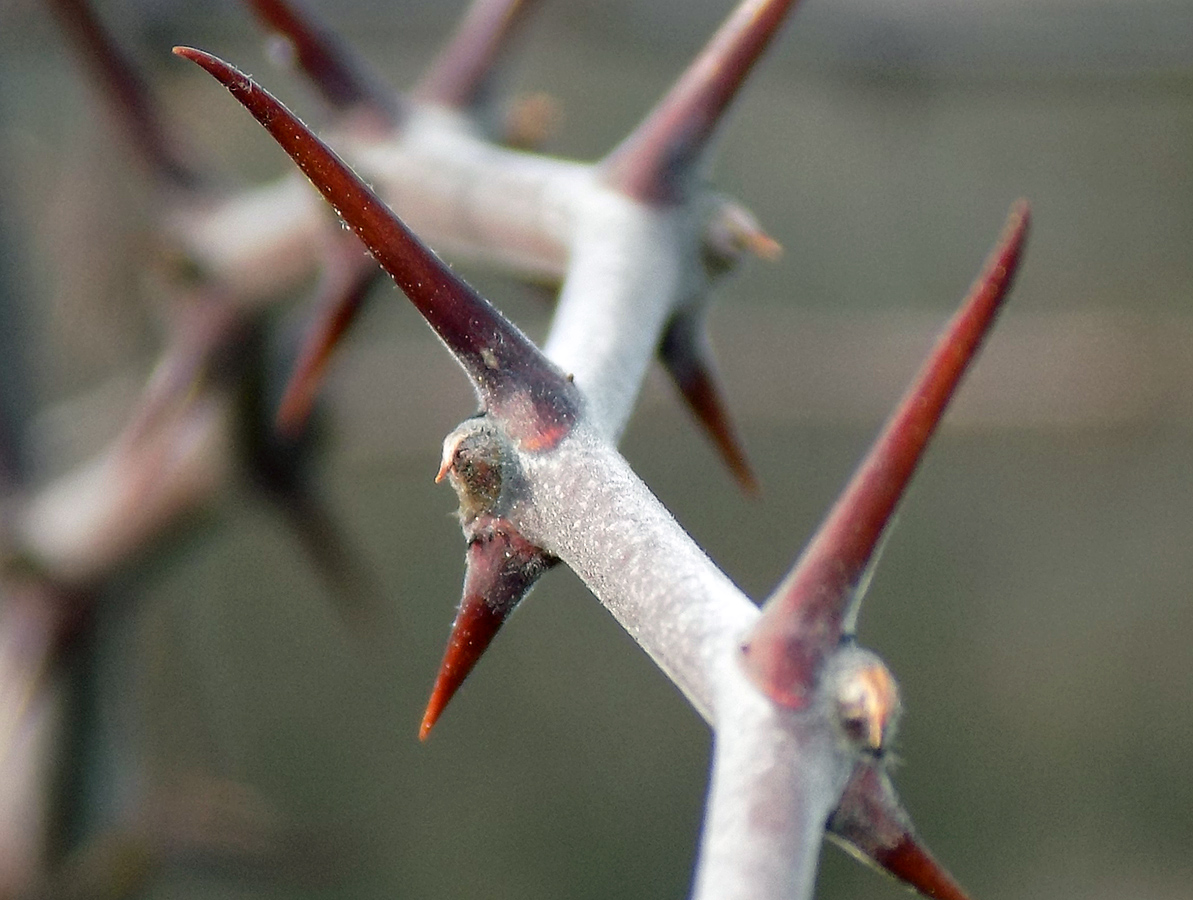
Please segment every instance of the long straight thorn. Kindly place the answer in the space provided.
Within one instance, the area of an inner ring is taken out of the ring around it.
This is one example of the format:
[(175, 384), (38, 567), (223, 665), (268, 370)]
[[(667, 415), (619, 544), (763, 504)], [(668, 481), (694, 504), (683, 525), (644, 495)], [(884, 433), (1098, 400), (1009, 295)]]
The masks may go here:
[(744, 0), (713, 36), (702, 52), (634, 131), (606, 157), (603, 163), (605, 181), (630, 197), (645, 202), (667, 204), (681, 201), (716, 127), (747, 76), (774, 36), (797, 0)]
[(806, 705), (822, 660), (844, 635), (851, 634), (867, 573), (888, 523), (954, 391), (993, 322), (1008, 291), (1021, 256), (1029, 221), (1028, 203), (1020, 201), (1014, 205), (1001, 238), (963, 304), (947, 326), (922, 369), (844, 491), (788, 575), (765, 604), (762, 615), (743, 644), (743, 663), (755, 683), (776, 702), (795, 709)]
[(474, 0), (452, 37), (437, 55), (412, 92), (416, 99), (461, 109), (472, 107), (483, 98), (499, 57), (533, 5), (533, 0)]
[(579, 415), (580, 395), (578, 389), (528, 338), (427, 248), (361, 179), (280, 102), (238, 70), (214, 56), (192, 48), (176, 47), (174, 52), (198, 64), (215, 77), (260, 122), (302, 170), (405, 293), (471, 378), (484, 408), (495, 415), (510, 435), (526, 450), (548, 450), (570, 432)]
[(399, 96), (385, 87), (345, 45), (298, 0), (246, 0), (247, 4), (264, 26), (289, 42), (299, 67), (332, 108), (340, 111), (365, 110), (379, 117), (389, 126), (400, 124), (403, 113)]
[(50, 6), (61, 26), (102, 89), (113, 112), (137, 153), (142, 157), (152, 173), (174, 187), (191, 190), (200, 186), (203, 180), (185, 159), (176, 142), (169, 137), (155, 100), (136, 68), (112, 38), (86, 0), (51, 0)]

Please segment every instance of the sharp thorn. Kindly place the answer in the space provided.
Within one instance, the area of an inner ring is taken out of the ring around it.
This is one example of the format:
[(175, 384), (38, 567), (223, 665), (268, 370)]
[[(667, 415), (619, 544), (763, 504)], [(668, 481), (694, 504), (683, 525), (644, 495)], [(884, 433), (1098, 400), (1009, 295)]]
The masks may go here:
[(1009, 289), (1022, 252), (1029, 221), (1028, 205), (1022, 200), (1012, 208), (1004, 233), (961, 307), (949, 323), (929, 357), (850, 482), (791, 571), (764, 606), (763, 613), (743, 646), (744, 664), (758, 686), (776, 702), (796, 709), (805, 705), (821, 661), (855, 619), (859, 590), (889, 521), (912, 476), (951, 397), (990, 328)]
[(355, 238), (350, 238), (350, 246), (339, 245), (324, 269), (322, 282), (317, 290), (314, 318), (304, 337), (292, 375), (279, 405), (276, 419), (278, 430), (287, 435), (294, 435), (302, 429), (309, 417), (332, 355), (344, 334), (356, 319), (370, 290), (383, 274), (372, 259), (364, 253)]
[(568, 434), (579, 416), (580, 393), (528, 338), (429, 250), (344, 162), (278, 101), (241, 72), (210, 54), (192, 48), (176, 47), (174, 52), (200, 65), (224, 85), (269, 132), (361, 239), (448, 347), (471, 378), (484, 408), (494, 414), (524, 449), (538, 451), (551, 449)]
[(684, 198), (689, 183), (717, 126), (754, 64), (761, 56), (794, 5), (794, 0), (744, 0), (713, 36), (710, 42), (646, 118), (603, 162), (605, 181), (629, 196), (648, 203), (676, 203)]
[(689, 408), (713, 443), (719, 454), (743, 490), (753, 498), (759, 495), (758, 482), (746, 455), (739, 435), (730, 417), (700, 313), (688, 313), (676, 317), (666, 330), (660, 348), (661, 361), (676, 384)]
[(491, 519), (479, 527), (469, 544), (463, 596), (420, 728), (420, 740), (425, 740), (447, 705), (479, 660), (509, 616), (538, 579), (556, 560), (528, 542), (501, 519)]
[(965, 892), (918, 840), (885, 772), (875, 763), (864, 761), (858, 764), (836, 810), (830, 818), (827, 827), (830, 835), (852, 854), (910, 886), (931, 900), (970, 900)]

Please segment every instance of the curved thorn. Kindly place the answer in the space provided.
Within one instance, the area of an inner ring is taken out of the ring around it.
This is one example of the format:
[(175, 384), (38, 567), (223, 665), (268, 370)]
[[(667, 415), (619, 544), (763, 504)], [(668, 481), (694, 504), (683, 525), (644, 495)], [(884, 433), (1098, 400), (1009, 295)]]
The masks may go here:
[(369, 292), (383, 274), (372, 258), (363, 254), (356, 238), (351, 238), (352, 246), (334, 254), (323, 273), (323, 280), (317, 292), (314, 319), (302, 341), (297, 360), (276, 413), (277, 428), (284, 434), (293, 435), (302, 429), (310, 415), (323, 377), (338, 342), (356, 319)]
[(176, 143), (169, 138), (157, 105), (147, 86), (129, 59), (120, 49), (85, 0), (51, 0), (50, 6), (74, 48), (101, 87), (112, 111), (135, 149), (152, 173), (174, 187), (192, 190), (202, 185), (202, 179), (185, 160)]
[(1029, 209), (1022, 200), (1012, 208), (1004, 233), (959, 311), (953, 317), (929, 357), (850, 482), (791, 571), (769, 599), (743, 647), (743, 661), (754, 682), (776, 702), (796, 709), (805, 705), (823, 656), (852, 628), (861, 584), (889, 521), (957, 385), (978, 350), (1007, 293), (1019, 261), (1028, 227)]
[(296, 0), (246, 0), (249, 7), (267, 29), (276, 33), (288, 42), (301, 70), (334, 110), (366, 110), (378, 116), (391, 126), (399, 124), (402, 118), (400, 99), (396, 93), (387, 89), (344, 44), (309, 11)]
[(687, 182), (719, 122), (749, 72), (783, 22), (796, 0), (744, 0), (713, 36), (710, 42), (664, 97), (633, 132), (607, 156), (603, 164), (607, 183), (641, 202), (674, 203), (683, 199)]
[(459, 109), (467, 109), (482, 100), (500, 55), (534, 3), (529, 0), (475, 0), (470, 7), (451, 38), (434, 59), (412, 93), (417, 99)]
[(468, 547), (467, 566), (463, 595), (444, 656), (420, 728), (420, 740), (425, 740), (450, 700), (475, 666), (503, 624), (541, 575), (558, 561), (527, 541), (502, 519), (491, 519), (480, 525)]
[(742, 441), (729, 415), (701, 318), (703, 313), (688, 313), (675, 317), (667, 328), (660, 346), (662, 362), (679, 389), (687, 405), (713, 443), (721, 457), (743, 490), (753, 498), (759, 495), (759, 485), (744, 450)]
[(826, 825), (830, 835), (852, 854), (910, 886), (932, 900), (969, 900), (967, 895), (950, 875), (919, 842), (886, 774), (875, 763), (861, 762), (856, 768), (837, 808)]
[(469, 375), (485, 408), (494, 413), (513, 438), (528, 450), (548, 450), (569, 433), (579, 414), (580, 393), (528, 338), (427, 248), (350, 168), (271, 95), (238, 70), (215, 57), (196, 49), (179, 47), (174, 52), (198, 64), (219, 80), (274, 137), (406, 294)]

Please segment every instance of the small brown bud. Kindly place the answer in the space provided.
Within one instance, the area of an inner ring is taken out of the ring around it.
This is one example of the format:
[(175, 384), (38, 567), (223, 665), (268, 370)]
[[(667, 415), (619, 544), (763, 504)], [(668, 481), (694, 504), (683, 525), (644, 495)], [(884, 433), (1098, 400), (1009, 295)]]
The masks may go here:
[(446, 476), (459, 497), (459, 516), (465, 529), (481, 515), (500, 515), (502, 495), (508, 490), (512, 474), (516, 471), (515, 452), (500, 431), (484, 418), (474, 418), (466, 422), (448, 435), (444, 442), (442, 462), (436, 477), (438, 483)]

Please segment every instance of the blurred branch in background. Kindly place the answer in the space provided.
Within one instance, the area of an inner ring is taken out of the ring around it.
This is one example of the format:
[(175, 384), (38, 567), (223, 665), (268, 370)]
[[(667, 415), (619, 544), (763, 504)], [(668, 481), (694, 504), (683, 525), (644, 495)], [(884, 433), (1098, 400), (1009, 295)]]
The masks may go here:
[[(1031, 195), (1038, 218), (1030, 267), (979, 371), (963, 392), (895, 536), (861, 628), (899, 671), (910, 708), (900, 789), (937, 848), (978, 898), (1182, 898), (1193, 875), (1193, 788), (1186, 769), (1193, 724), (1179, 713), (1193, 688), (1191, 575), (1190, 329), (1193, 223), (1193, 10), (1184, 2), (1110, 3), (808, 2), (789, 38), (764, 67), (723, 138), (717, 182), (750, 202), (788, 252), (776, 267), (754, 266), (721, 295), (713, 338), (765, 492), (761, 504), (741, 504), (666, 392), (656, 388), (630, 426), (627, 452), (652, 487), (745, 590), (762, 597), (789, 563), (790, 533), (810, 531), (934, 332), (943, 306), (965, 285), (992, 220), (1019, 193)], [(181, 757), (258, 787), (274, 809), (351, 839), (365, 861), (340, 881), (335, 896), (681, 896), (686, 889), (705, 776), (704, 730), (566, 574), (550, 574), (431, 747), (417, 748), (414, 733), (459, 585), (459, 547), (447, 495), (430, 487), (443, 434), (472, 409), (468, 391), (438, 346), (403, 309), (373, 309), (331, 387), (336, 426), (328, 488), (408, 627), (384, 620), (372, 651), (349, 644), (323, 602), (326, 591), (278, 526), (242, 497), (128, 587), (147, 601), (124, 614), (120, 676), (103, 688), (138, 752), (166, 771)], [(19, 241), (18, 290), (31, 336), (21, 340), (38, 400), (83, 396), (147, 365), (151, 319), (126, 264), (145, 201), (44, 15), (27, 1), (0, 9), (0, 146), (10, 161), (2, 204)], [(518, 81), (559, 95), (567, 118), (551, 149), (587, 157), (603, 153), (642, 113), (728, 4), (555, 0), (530, 28)], [(224, 103), (166, 61), (169, 44), (219, 37), (262, 72), (269, 68), (243, 13), (210, 3), (176, 4), (104, 5), (214, 152), (251, 174), (278, 172), (276, 157)], [(359, 4), (335, 9), (346, 37), (398, 84), (409, 84), (460, 4)], [(123, 413), (105, 412), (95, 431), (44, 426), (68, 460), (29, 450), (39, 476), (101, 448)], [(830, 850), (819, 896), (902, 896), (901, 891), (836, 863)], [(158, 876), (151, 895), (225, 896), (229, 882), (176, 866)], [(526, 293), (490, 278), (485, 291), (538, 335), (545, 314)]]

